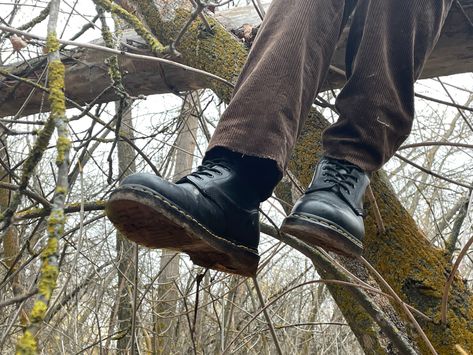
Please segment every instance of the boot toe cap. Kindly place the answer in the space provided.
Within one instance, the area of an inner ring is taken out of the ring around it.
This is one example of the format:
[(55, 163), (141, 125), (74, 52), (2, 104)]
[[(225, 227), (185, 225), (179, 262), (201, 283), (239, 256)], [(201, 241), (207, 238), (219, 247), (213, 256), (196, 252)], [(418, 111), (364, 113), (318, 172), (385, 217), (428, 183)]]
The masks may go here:
[(298, 214), (305, 215), (309, 217), (322, 219), (342, 228), (361, 241), (364, 236), (364, 225), (362, 217), (355, 214), (351, 208), (342, 200), (334, 194), (321, 191), (311, 195), (302, 197), (296, 204), (293, 209), (292, 214)]

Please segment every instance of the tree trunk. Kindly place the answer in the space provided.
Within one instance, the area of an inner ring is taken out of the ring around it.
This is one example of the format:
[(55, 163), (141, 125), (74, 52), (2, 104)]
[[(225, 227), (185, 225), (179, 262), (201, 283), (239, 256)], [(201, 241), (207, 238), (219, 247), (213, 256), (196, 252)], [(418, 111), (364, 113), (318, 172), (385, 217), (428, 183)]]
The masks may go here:
[[(383, 311), (391, 307), (386, 301), (379, 305), (361, 290), (357, 290), (334, 284), (328, 284), (327, 287), (344, 317), (365, 353), (374, 354), (389, 353), (388, 349), (397, 348), (399, 353), (408, 354), (412, 352), (408, 343), (406, 334), (400, 332), (394, 325), (392, 320)], [(327, 261), (325, 257), (312, 248), (302, 248), (298, 245), (291, 244), (289, 240), (282, 240), (287, 243), (305, 255), (310, 259), (321, 278), (327, 280), (334, 280), (351, 281), (335, 267)], [(275, 190), (276, 196), (287, 203), (282, 206), (288, 215), (292, 206), (300, 196), (300, 192), (295, 191), (293, 183), (285, 177)], [(359, 266), (352, 263), (345, 263), (346, 258), (336, 260), (358, 277), (360, 277)], [(369, 281), (365, 276), (360, 278), (365, 282)], [(391, 336), (397, 331), (396, 337)], [(297, 179), (294, 175), (291, 179)]]

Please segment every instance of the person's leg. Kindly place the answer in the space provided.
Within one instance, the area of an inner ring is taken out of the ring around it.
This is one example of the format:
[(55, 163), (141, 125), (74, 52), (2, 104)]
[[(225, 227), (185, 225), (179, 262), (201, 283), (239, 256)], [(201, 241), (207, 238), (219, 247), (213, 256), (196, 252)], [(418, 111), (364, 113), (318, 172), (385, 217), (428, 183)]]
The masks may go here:
[(270, 196), (283, 171), (299, 130), (328, 67), (342, 26), (345, 0), (274, 0), (269, 10), (235, 89), (233, 98), (218, 125), (203, 163), (198, 169), (174, 184), (151, 174), (136, 174), (126, 178), (118, 189), (111, 194), (106, 208), (108, 217), (127, 238), (143, 245), (158, 248), (169, 248), (187, 253), (196, 264), (218, 270), (245, 275), (255, 275), (259, 259), (258, 253), (259, 233), (259, 204)]
[(283, 223), (282, 230), (298, 237), (308, 243), (348, 255), (360, 255), (363, 249), (362, 240), (364, 236), (363, 213), (363, 197), (369, 182), (369, 173), (379, 169), (394, 153), (410, 132), (414, 113), (414, 82), (419, 76), (423, 66), (438, 38), (452, 0), (358, 0), (347, 44), (347, 71), (348, 81), (336, 100), (336, 107), (340, 115), (338, 121), (324, 132), (323, 141), (326, 156), (317, 165), (313, 180), (305, 194), (296, 204), (291, 214)]
[(285, 168), (297, 137), (318, 90), (324, 79), (337, 43), (343, 22), (345, 0), (274, 0), (271, 5), (254, 42), (247, 61), (240, 75), (234, 91), (232, 99), (220, 120), (208, 148), (210, 152), (216, 147), (222, 147), (232, 151), (252, 156), (274, 160), (281, 171)]
[(414, 115), (414, 83), (419, 76), (425, 63), (437, 40), (452, 1), (447, 0), (359, 0), (354, 16), (347, 43), (346, 60), (346, 70), (348, 81), (336, 100), (336, 107), (340, 115), (338, 121), (326, 130), (323, 136), (323, 143), (326, 154), (332, 157), (349, 161), (370, 172), (377, 170), (391, 157), (410, 132)]

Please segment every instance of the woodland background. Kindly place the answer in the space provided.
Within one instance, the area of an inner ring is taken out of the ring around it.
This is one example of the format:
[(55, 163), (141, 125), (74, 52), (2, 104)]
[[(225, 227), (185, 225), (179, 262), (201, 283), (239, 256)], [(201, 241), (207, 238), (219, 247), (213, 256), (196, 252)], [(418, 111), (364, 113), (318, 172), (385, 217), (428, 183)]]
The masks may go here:
[[(153, 354), (157, 353), (234, 354), (414, 354), (419, 353), (462, 354), (473, 352), (472, 258), (470, 247), (473, 240), (473, 104), (473, 0), (455, 1), (445, 34), (417, 86), (416, 119), (412, 134), (384, 170), (373, 176), (372, 191), (367, 198), (367, 238), (364, 259), (350, 260), (313, 249), (276, 230), (279, 224), (310, 180), (316, 159), (320, 156), (320, 136), (323, 128), (338, 118), (333, 103), (344, 77), (341, 51), (336, 54), (325, 89), (317, 98), (283, 181), (262, 208), (261, 264), (256, 279), (228, 275), (194, 266), (185, 255), (137, 247), (118, 234), (103, 214), (104, 201), (124, 176), (134, 172), (153, 172), (174, 181), (199, 164), (209, 139), (228, 100), (234, 83), (269, 2), (254, 0), (207, 2), (195, 0), (79, 1), (12, 0), (0, 3), (0, 132), (0, 353), (89, 354)], [(175, 61), (221, 77), (217, 78), (156, 61), (153, 57)], [(59, 44), (56, 38), (83, 43)], [(115, 48), (118, 53), (104, 52), (104, 47)], [(94, 43), (102, 48), (86, 48), (86, 43)], [(30, 32), (14, 34), (12, 28)]]

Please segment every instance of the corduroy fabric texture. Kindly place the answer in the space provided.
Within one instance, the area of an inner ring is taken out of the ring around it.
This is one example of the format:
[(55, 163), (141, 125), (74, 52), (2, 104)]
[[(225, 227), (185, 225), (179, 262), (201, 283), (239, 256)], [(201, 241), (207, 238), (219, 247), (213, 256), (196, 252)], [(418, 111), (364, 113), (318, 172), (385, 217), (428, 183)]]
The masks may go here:
[[(438, 38), (452, 0), (358, 0), (354, 11), (346, 51), (346, 69), (348, 81), (336, 99), (336, 107), (340, 115), (338, 121), (324, 132), (323, 141), (325, 152), (328, 156), (349, 161), (369, 172), (377, 170), (391, 157), (410, 132), (414, 114), (414, 93), (413, 86)], [(353, 0), (273, 0), (256, 38), (236, 85), (232, 99), (222, 116), (207, 150), (220, 147), (242, 154), (275, 160), (280, 170), (284, 170), (308, 112), (325, 77), (347, 15), (352, 12)]]

